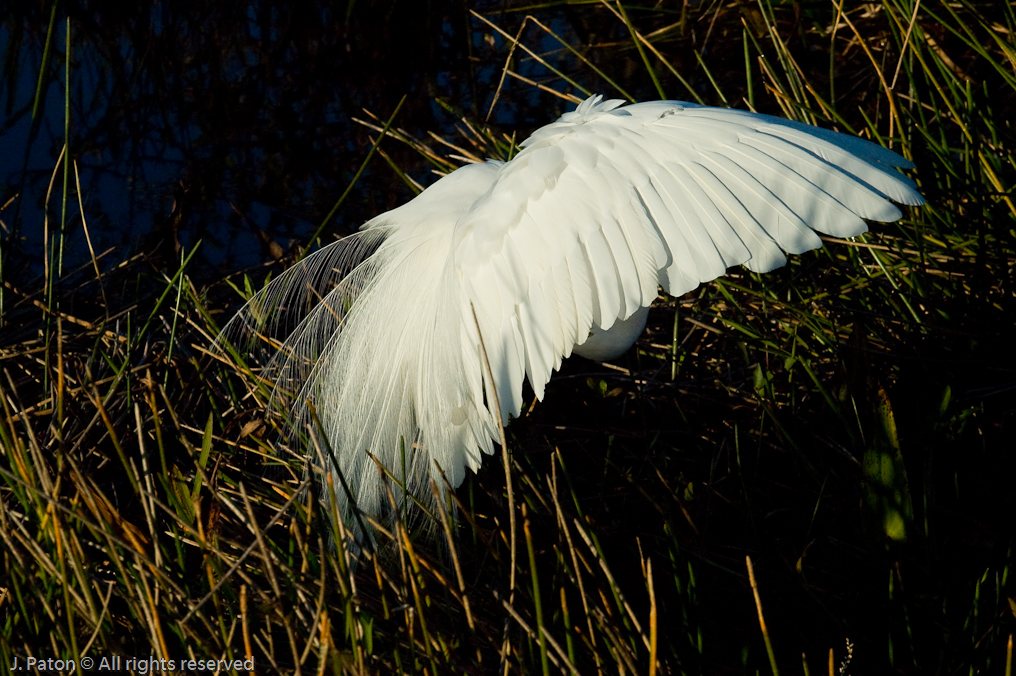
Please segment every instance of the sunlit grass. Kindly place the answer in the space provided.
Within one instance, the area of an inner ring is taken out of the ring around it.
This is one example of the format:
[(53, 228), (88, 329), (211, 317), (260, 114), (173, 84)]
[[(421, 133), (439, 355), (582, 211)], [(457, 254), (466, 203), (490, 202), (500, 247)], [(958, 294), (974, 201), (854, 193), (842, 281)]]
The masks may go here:
[[(323, 494), (339, 489), (317, 470), (328, 448), (293, 449), (266, 411), (269, 389), (245, 355), (212, 350), (218, 329), (238, 302), (260, 284), (239, 275), (209, 289), (196, 286), (188, 272), (195, 250), (183, 250), (174, 268), (155, 270), (141, 257), (120, 261), (99, 252), (80, 270), (61, 269), (62, 227), (48, 228), (45, 277), (34, 287), (4, 278), (0, 378), (0, 670), (29, 655), (74, 659), (124, 653), (170, 659), (253, 659), (262, 673), (879, 673), (1010, 673), (1016, 621), (1014, 406), (1014, 142), (1008, 105), (1016, 100), (1015, 16), (1009, 5), (891, 1), (858, 7), (818, 2), (793, 7), (765, 2), (734, 11), (708, 3), (673, 11), (613, 3), (574, 8), (613, 16), (618, 40), (579, 44), (548, 18), (493, 14), (473, 19), (475, 28), (498, 35), (505, 100), (577, 100), (591, 90), (626, 98), (632, 90), (751, 108), (865, 135), (913, 158), (927, 206), (852, 242), (834, 240), (765, 277), (739, 270), (680, 299), (662, 299), (638, 348), (614, 364), (569, 363), (548, 387), (547, 398), (506, 430), (512, 482), (493, 458), (424, 523), (400, 512), (396, 479), (386, 474), (396, 521), (360, 553), (337, 548), (345, 528)], [(430, 177), (408, 174), (386, 149), (395, 140), (417, 150), (438, 174), (486, 157), (510, 157), (517, 139), (464, 115), (459, 138), (408, 132), (387, 112), (362, 116), (365, 133), (390, 137), (373, 146), (400, 178), (419, 189)], [(87, 216), (66, 153), (54, 170), (53, 214)], [(638, 72), (615, 73), (610, 55), (637, 54)]]

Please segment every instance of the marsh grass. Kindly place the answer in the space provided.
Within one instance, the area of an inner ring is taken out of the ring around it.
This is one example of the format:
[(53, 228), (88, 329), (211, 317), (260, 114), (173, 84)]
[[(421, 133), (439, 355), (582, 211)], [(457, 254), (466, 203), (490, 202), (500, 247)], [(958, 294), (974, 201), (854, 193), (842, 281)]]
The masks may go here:
[[(591, 89), (628, 96), (622, 87), (773, 112), (874, 138), (913, 158), (928, 205), (851, 242), (834, 240), (765, 277), (738, 270), (679, 299), (661, 299), (638, 346), (616, 364), (568, 363), (507, 434), (515, 512), (510, 514), (504, 471), (492, 459), (422, 523), (403, 516), (396, 480), (385, 474), (396, 518), (392, 527), (377, 526), (378, 545), (355, 554), (331, 545), (344, 526), (321, 494), (338, 488), (316, 469), (329, 448), (292, 449), (265, 409), (271, 390), (245, 355), (211, 350), (218, 329), (264, 275), (235, 275), (213, 286), (197, 286), (188, 267), (195, 251), (181, 251), (174, 266), (98, 252), (79, 270), (59, 266), (64, 229), (49, 226), (46, 273), (37, 284), (4, 277), (0, 361), (0, 670), (29, 655), (77, 659), (118, 654), (174, 659), (254, 659), (258, 673), (623, 673), (1010, 673), (1016, 610), (1016, 516), (1014, 262), (1016, 258), (1012, 110), (1016, 109), (1016, 17), (1007, 3), (769, 3), (681, 5), (676, 11), (618, 3), (576, 5), (569, 11), (611, 16), (617, 38), (580, 40), (543, 16), (557, 5), (473, 17), (475, 28), (499, 37), (504, 102), (511, 106), (544, 95), (578, 100)], [(415, 136), (387, 118), (363, 116), (364, 133), (390, 136), (374, 147), (400, 178), (416, 184), (389, 151), (405, 143), (440, 172), (489, 156), (509, 157), (516, 140), (463, 113), (459, 136)], [(87, 216), (67, 153), (53, 172), (60, 222)], [(629, 56), (641, 69), (619, 74), (611, 63)]]

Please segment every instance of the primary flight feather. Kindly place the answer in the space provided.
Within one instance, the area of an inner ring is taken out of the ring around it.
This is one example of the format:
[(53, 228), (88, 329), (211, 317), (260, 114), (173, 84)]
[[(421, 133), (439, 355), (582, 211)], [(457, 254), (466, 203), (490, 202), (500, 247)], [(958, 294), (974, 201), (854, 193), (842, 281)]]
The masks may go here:
[[(442, 178), (410, 202), (366, 222), (361, 231), (315, 253), (281, 275), (250, 301), (227, 330), (286, 334), (267, 369), (275, 381), (275, 402), (299, 429), (319, 429), (328, 440), (339, 512), (348, 518), (354, 505), (365, 514), (379, 517), (388, 498), (373, 456), (423, 500), (430, 495), (429, 478), (457, 486), (468, 468), (476, 471), (498, 438), (497, 417), (505, 424), (521, 413), (524, 377), (541, 400), (551, 375), (571, 353), (602, 360), (624, 353), (641, 333), (659, 287), (677, 297), (741, 264), (758, 273), (785, 265), (786, 256), (821, 247), (818, 231), (841, 238), (865, 233), (865, 219), (886, 222), (902, 217), (894, 202), (915, 206), (924, 203), (913, 182), (898, 170), (914, 165), (890, 150), (858, 138), (770, 116), (672, 101), (629, 104), (596, 96), (530, 135), (512, 161), (467, 165)], [(491, 364), (492, 382), (485, 377), (480, 340)]]

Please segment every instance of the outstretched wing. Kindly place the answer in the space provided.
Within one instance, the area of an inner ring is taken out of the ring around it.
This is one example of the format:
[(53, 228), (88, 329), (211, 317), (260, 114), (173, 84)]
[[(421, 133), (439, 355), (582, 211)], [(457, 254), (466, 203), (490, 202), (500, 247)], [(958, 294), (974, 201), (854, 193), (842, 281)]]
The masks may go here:
[(274, 384), (272, 407), (282, 414), (294, 435), (324, 433), (318, 445), (329, 459), (337, 507), (354, 535), (361, 535), (351, 517), (354, 506), (373, 518), (381, 515), (389, 499), (375, 459), (418, 499), (432, 499), (427, 480), (433, 477), (443, 486), (438, 466), (454, 486), (461, 482), (466, 467), (479, 468), (481, 450), (491, 453), (497, 432), (494, 416), (470, 396), (482, 383), (477, 347), (466, 360), (460, 342), (463, 307), (468, 309), (452, 254), (452, 237), (456, 220), (490, 188), (501, 162), (468, 165), (439, 180), (415, 199), (368, 222), (361, 231), (307, 257), (261, 290), (224, 329), (222, 339), (268, 349), (271, 355), (263, 376)]
[[(784, 252), (799, 253), (822, 245), (815, 231), (849, 237), (865, 231), (864, 219), (891, 221), (902, 215), (892, 203), (921, 204), (913, 183), (896, 170), (911, 164), (890, 151), (858, 139), (772, 117), (674, 102), (621, 105), (596, 97), (531, 136), (514, 160), (466, 166), (437, 182), (412, 201), (367, 223), (362, 232), (315, 254), (268, 286), (240, 313), (228, 330), (263, 336), (278, 328), (289, 334), (273, 361), (277, 402), (297, 428), (305, 425), (322, 430), (334, 455), (331, 470), (344, 488), (334, 496), (344, 517), (354, 506), (377, 517), (388, 498), (372, 456), (391, 471), (410, 492), (428, 500), (430, 477), (442, 484), (438, 467), (454, 487), (493, 450), (497, 420), (519, 415), (524, 376), (540, 398), (551, 373), (570, 353), (590, 347), (590, 330), (609, 333), (608, 350), (624, 348), (636, 339), (660, 284), (671, 294), (681, 294), (741, 263), (762, 272), (786, 263)], [(480, 335), (491, 364), (493, 379), (483, 378)]]
[(521, 411), (522, 378), (526, 375), (539, 398), (552, 372), (597, 329), (607, 330), (634, 316), (638, 326), (617, 328), (627, 349), (645, 321), (636, 315), (656, 298), (658, 285), (673, 296), (682, 294), (740, 264), (760, 273), (786, 264), (785, 252), (798, 254), (822, 246), (816, 231), (845, 238), (866, 231), (865, 220), (894, 221), (902, 215), (892, 201), (912, 205), (924, 203), (913, 182), (896, 169), (914, 166), (894, 152), (858, 138), (774, 117), (680, 102), (656, 102), (628, 105), (593, 97), (525, 140), (522, 151), (501, 169), (489, 190), (456, 222), (454, 253), (464, 288), (474, 306), (494, 373), (503, 421)]

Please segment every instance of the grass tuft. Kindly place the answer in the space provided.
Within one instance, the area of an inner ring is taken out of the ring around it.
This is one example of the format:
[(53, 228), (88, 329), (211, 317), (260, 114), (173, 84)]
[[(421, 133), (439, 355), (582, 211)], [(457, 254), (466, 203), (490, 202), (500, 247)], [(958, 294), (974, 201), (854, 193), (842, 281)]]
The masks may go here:
[[(1016, 14), (1009, 3), (923, 1), (759, 3), (609, 3), (503, 7), (463, 18), (491, 51), (483, 110), (437, 102), (458, 115), (458, 134), (410, 132), (392, 115), (359, 117), (373, 154), (414, 190), (463, 162), (512, 155), (517, 138), (500, 130), (497, 114), (544, 120), (592, 90), (629, 99), (663, 94), (779, 114), (874, 139), (913, 159), (928, 205), (853, 241), (836, 240), (764, 277), (740, 269), (681, 298), (661, 298), (636, 349), (614, 364), (567, 363), (524, 417), (506, 430), (504, 468), (490, 462), (425, 518), (397, 518), (370, 549), (346, 550), (343, 524), (325, 495), (340, 489), (318, 470), (329, 448), (293, 449), (265, 411), (271, 392), (246, 354), (223, 356), (212, 348), (223, 320), (260, 283), (245, 276), (197, 282), (198, 246), (181, 247), (172, 257), (95, 253), (74, 140), (74, 40), (85, 28), (66, 20), (63, 70), (64, 142), (49, 183), (62, 172), (59, 222), (50, 225), (50, 195), (35, 205), (19, 189), (0, 215), (44, 228), (43, 274), (31, 282), (13, 276), (17, 231), (4, 225), (0, 294), (0, 671), (29, 656), (75, 660), (120, 654), (172, 659), (254, 660), (256, 672), (380, 674), (397, 673), (685, 674), (698, 673), (1011, 673), (1016, 584), (1013, 423), (1016, 400), (1014, 137), (1010, 112), (1016, 102)], [(48, 18), (32, 121), (49, 78), (60, 78), (57, 4)], [(87, 239), (88, 260), (75, 269), (63, 255), (77, 221)], [(383, 470), (395, 514), (400, 514), (398, 470)]]

